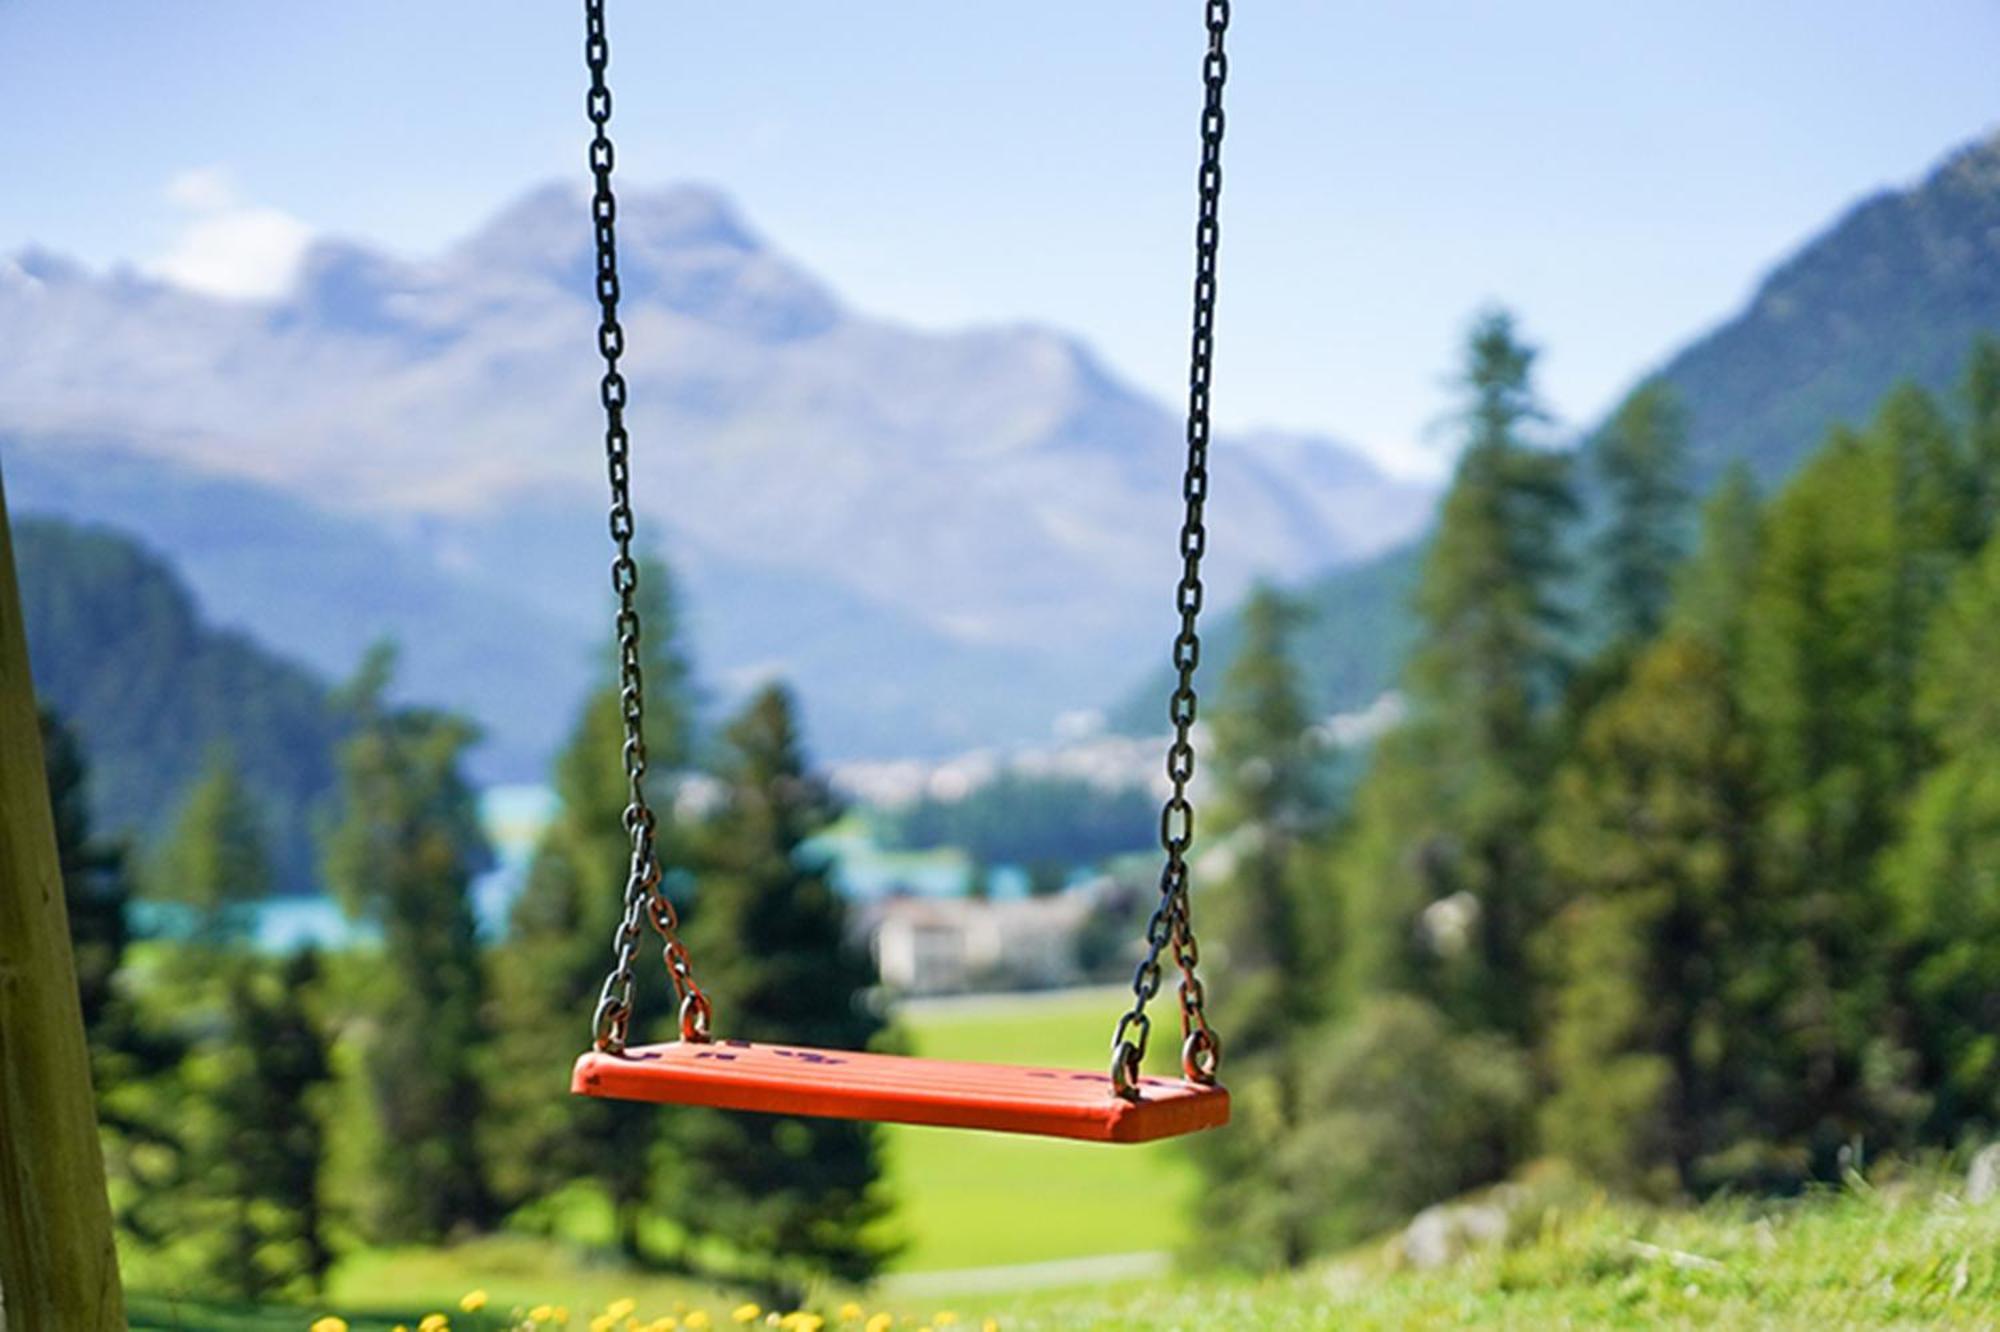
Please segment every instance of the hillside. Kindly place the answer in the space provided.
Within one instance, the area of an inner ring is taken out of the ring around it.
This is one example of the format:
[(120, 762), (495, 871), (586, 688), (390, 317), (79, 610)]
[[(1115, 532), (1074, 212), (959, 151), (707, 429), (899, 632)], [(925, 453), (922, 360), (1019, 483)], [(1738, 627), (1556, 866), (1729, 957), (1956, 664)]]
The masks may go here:
[[(286, 651), (326, 668), (352, 658), (355, 640), (390, 631), (411, 642), (410, 689), (480, 716), (496, 738), (488, 773), (530, 777), (573, 708), (604, 635), (605, 545), (587, 210), (575, 191), (552, 185), (529, 193), (440, 256), (408, 261), (351, 241), (319, 244), (289, 294), (267, 305), (211, 299), (121, 271), (98, 275), (43, 250), (0, 260), (0, 341), (21, 351), (0, 363), (0, 445), (19, 507), (132, 526), (185, 567), (204, 601)], [(776, 671), (800, 681), (819, 748), (832, 757), (939, 751), (1045, 731), (1059, 712), (1093, 704), (1169, 626), (1181, 444), (1176, 414), (1123, 383), (1072, 337), (1034, 326), (920, 332), (854, 312), (709, 189), (637, 191), (620, 207), (638, 499), (644, 535), (684, 569), (704, 675), (719, 694)], [(1289, 579), (1385, 548), (1421, 525), (1431, 497), (1323, 438), (1262, 434), (1216, 442), (1214, 520), (1239, 534), (1212, 564), (1213, 594), (1227, 600), (1259, 572)], [(448, 648), (416, 647), (417, 629), (454, 636)]]
[[(1367, 705), (1392, 684), (1416, 628), (1407, 608), (1421, 565), (1422, 546), (1409, 543), (1359, 564), (1335, 569), (1290, 589), (1308, 613), (1294, 637), (1294, 650), (1319, 715), (1354, 711)], [(1109, 719), (1112, 726), (1132, 735), (1162, 733), (1172, 678), (1164, 666), (1152, 678), (1122, 699)], [(1228, 663), (1241, 642), (1241, 620), (1232, 613), (1219, 616), (1204, 634), (1204, 661)], [(1215, 688), (1220, 674), (1204, 671), (1207, 688)]]
[(146, 836), (162, 830), (216, 746), (227, 747), (262, 804), (270, 847), (284, 888), (302, 892), (316, 875), (315, 811), (332, 789), (340, 722), (322, 683), (305, 669), (271, 654), (243, 635), (209, 625), (176, 575), (158, 556), (116, 533), (30, 517), (13, 525), (26, 629), (37, 692), (81, 737), (89, 757), (91, 802), (106, 831)]
[(1741, 312), (1664, 362), (1658, 373), (1678, 389), (1689, 411), (1690, 437), (1700, 478), (1710, 480), (1732, 461), (1743, 460), (1767, 483), (1782, 478), (1835, 423), (1862, 419), (1894, 383), (1907, 378), (1943, 394), (1954, 389), (1968, 347), (1979, 333), (2000, 331), (2000, 132), (1954, 152), (1913, 188), (1882, 192), (1860, 203), (1770, 272)]
[[(1862, 420), (1892, 385), (1908, 379), (1947, 397), (1953, 392), (1970, 346), (1980, 333), (2000, 333), (2000, 133), (1953, 153), (1917, 185), (1864, 200), (1774, 268), (1742, 310), (1662, 363), (1656, 373), (1676, 389), (1686, 409), (1696, 482), (1705, 487), (1732, 461), (1743, 460), (1768, 484), (1782, 478), (1839, 422)], [(1420, 559), (1420, 542), (1364, 565), (1336, 570), (1296, 586), (1314, 621), (1301, 638), (1299, 659), (1322, 706), (1329, 711), (1359, 708), (1392, 684), (1412, 631), (1404, 608)], [(1154, 730), (1168, 679), (1162, 670), (1120, 701), (1114, 713), (1124, 723)], [(1217, 616), (1210, 676), (1226, 663), (1237, 635), (1232, 616)]]
[[(1260, 1277), (1204, 1272), (1191, 1263), (1142, 1276), (1116, 1264), (988, 1271), (859, 1293), (824, 1291), (815, 1304), (826, 1327), (861, 1327), (863, 1318), (882, 1314), (885, 1326), (995, 1327), (1014, 1332), (1215, 1328), (1256, 1330), (1460, 1328), (1628, 1328), (1761, 1329), (1892, 1327), (1991, 1328), (2000, 1290), (2000, 1203), (1968, 1204), (1957, 1182), (1917, 1179), (1768, 1203), (1725, 1202), (1694, 1210), (1649, 1208), (1543, 1182), (1518, 1195), (1503, 1243), (1479, 1245), (1440, 1267), (1417, 1268), (1398, 1260), (1394, 1247), (1381, 1245), (1289, 1275)], [(334, 1296), (313, 1308), (216, 1308), (141, 1292), (132, 1298), (134, 1330), (178, 1331), (191, 1315), (222, 1332), (297, 1332), (328, 1307), (341, 1308), (353, 1332), (383, 1332), (415, 1325), (430, 1310), (456, 1310), (463, 1291), (489, 1291), (487, 1308), (450, 1322), (462, 1332), (501, 1332), (539, 1304), (567, 1303), (577, 1326), (615, 1301), (629, 1299), (641, 1318), (700, 1309), (708, 1326), (727, 1327), (743, 1295), (661, 1275), (597, 1270), (579, 1274), (543, 1242), (488, 1241), (438, 1255), (400, 1255), (368, 1264), (366, 1287), (337, 1273)], [(859, 1315), (842, 1321), (840, 1305), (852, 1297)]]

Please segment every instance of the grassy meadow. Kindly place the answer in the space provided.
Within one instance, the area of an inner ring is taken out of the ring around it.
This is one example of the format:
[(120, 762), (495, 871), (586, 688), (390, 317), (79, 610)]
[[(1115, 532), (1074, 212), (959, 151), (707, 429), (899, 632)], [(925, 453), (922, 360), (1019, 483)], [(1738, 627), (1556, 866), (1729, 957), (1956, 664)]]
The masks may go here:
[[(1120, 1147), (892, 1125), (887, 1130), (888, 1182), (899, 1203), (887, 1229), (904, 1247), (892, 1271), (925, 1277), (914, 1286), (950, 1289), (951, 1274), (964, 1270), (1171, 1251), (1187, 1240), (1185, 1203), (1194, 1178), (1182, 1149), (1173, 1143)], [(600, 1309), (629, 1297), (650, 1310), (705, 1306), (727, 1312), (741, 1303), (710, 1286), (676, 1277), (636, 1276), (594, 1258), (587, 1241), (599, 1227), (586, 1207), (560, 1227), (577, 1241), (522, 1235), (493, 1236), (450, 1249), (376, 1250), (350, 1255), (333, 1271), (325, 1304), (347, 1316), (355, 1328), (415, 1324), (427, 1312), (454, 1309), (465, 1292), (484, 1290), (493, 1309)], [(915, 1053), (936, 1057), (1097, 1068), (1103, 1064), (1123, 990), (1101, 989), (912, 1005), (899, 1020)], [(299, 1326), (297, 1315), (190, 1305), (151, 1292), (135, 1295), (135, 1327), (257, 1329)], [(1156, 1067), (1170, 1070), (1172, 1054), (1162, 1045)]]
[[(2000, 1204), (1966, 1207), (1935, 1180), (1850, 1189), (1777, 1204), (1722, 1203), (1700, 1210), (1658, 1210), (1612, 1203), (1574, 1183), (1525, 1190), (1512, 1242), (1435, 1273), (1406, 1270), (1379, 1244), (1290, 1276), (1262, 1281), (1177, 1268), (1158, 1278), (1077, 1274), (1041, 1289), (1010, 1288), (1005, 1274), (973, 1270), (1190, 1247), (1184, 1198), (1193, 1181), (1186, 1158), (1172, 1144), (1126, 1149), (900, 1127), (889, 1129), (890, 1175), (902, 1204), (892, 1224), (910, 1241), (892, 1276), (867, 1295), (829, 1289), (812, 1302), (826, 1328), (887, 1329), (999, 1328), (1048, 1331), (1102, 1328), (1380, 1329), (1474, 1325), (1512, 1328), (1894, 1326), (2000, 1326)], [(456, 1332), (535, 1327), (619, 1332), (768, 1326), (774, 1311), (747, 1312), (742, 1295), (678, 1277), (638, 1275), (593, 1260), (587, 1247), (541, 1237), (502, 1235), (443, 1250), (375, 1251), (348, 1257), (317, 1309), (255, 1309), (182, 1302), (144, 1290), (133, 1295), (133, 1326), (143, 1332), (302, 1332), (335, 1313), (355, 1332), (391, 1332), (441, 1312)], [(904, 1016), (917, 1050), (938, 1056), (1093, 1065), (1117, 997), (1112, 990), (922, 1005)], [(459, 1307), (476, 1290), (478, 1310)]]
[[(909, 1243), (893, 1271), (926, 1272), (1048, 1262), (1100, 1255), (1177, 1249), (1187, 1238), (1186, 1202), (1195, 1181), (1183, 1147), (1172, 1142), (1120, 1147), (896, 1125), (888, 1130), (889, 1180), (900, 1205), (891, 1232)], [(915, 1006), (903, 1019), (915, 1051), (927, 1056), (1001, 1063), (1037, 1063), (1093, 1069), (1106, 1066), (1111, 1028), (1129, 993), (1112, 988), (1003, 999), (952, 1001)], [(1156, 1072), (1171, 1069), (1167, 1040), (1156, 1051)]]
[[(900, 1297), (892, 1286), (866, 1299), (829, 1291), (813, 1304), (824, 1328), (904, 1332), (997, 1326), (1010, 1332), (1067, 1332), (1092, 1329), (1389, 1329), (1476, 1326), (1498, 1328), (1991, 1328), (2000, 1324), (2000, 1203), (1971, 1208), (1926, 1184), (1902, 1188), (1856, 1187), (1781, 1204), (1725, 1203), (1694, 1211), (1664, 1211), (1614, 1204), (1570, 1188), (1525, 1219), (1516, 1240), (1432, 1273), (1403, 1270), (1380, 1244), (1282, 1278), (1263, 1280), (1190, 1273), (1028, 1292)], [(737, 1298), (676, 1283), (565, 1274), (535, 1293), (493, 1285), (483, 1309), (460, 1312), (461, 1285), (478, 1262), (451, 1265), (474, 1251), (439, 1259), (437, 1299), (392, 1305), (370, 1300), (380, 1317), (346, 1314), (350, 1332), (389, 1332), (399, 1322), (414, 1330), (431, 1310), (444, 1311), (454, 1332), (527, 1328), (692, 1329), (771, 1326), (772, 1312), (746, 1310)], [(215, 1332), (306, 1332), (323, 1311), (179, 1306), (141, 1296), (133, 1301), (136, 1329), (211, 1329)], [(822, 1324), (795, 1317), (778, 1325), (809, 1330)]]
[[(1572, 1184), (1535, 1196), (1513, 1242), (1433, 1273), (1405, 1270), (1379, 1245), (1274, 1281), (1182, 1271), (1162, 1278), (1076, 1276), (1033, 1289), (989, 1268), (1188, 1247), (1188, 1163), (1172, 1144), (1123, 1149), (913, 1128), (891, 1128), (890, 1175), (902, 1204), (893, 1224), (911, 1245), (875, 1292), (822, 1291), (811, 1310), (830, 1329), (984, 1328), (989, 1320), (1010, 1331), (1085, 1328), (1415, 1328), (1472, 1325), (1511, 1328), (1786, 1328), (1793, 1326), (1995, 1326), (2000, 1323), (2000, 1205), (1967, 1207), (1934, 1181), (1852, 1189), (1779, 1204), (1722, 1204), (1686, 1213), (1618, 1205)], [(134, 1291), (131, 1324), (143, 1332), (301, 1332), (335, 1315), (353, 1332), (415, 1331), (433, 1313), (459, 1332), (529, 1327), (620, 1332), (770, 1327), (771, 1310), (748, 1311), (740, 1294), (671, 1276), (642, 1276), (593, 1259), (587, 1247), (536, 1236), (495, 1236), (446, 1250), (376, 1250), (345, 1258), (319, 1308), (239, 1308)], [(1117, 993), (1095, 991), (922, 1005), (903, 1017), (915, 1050), (939, 1056), (1093, 1064)], [(817, 1325), (794, 1317), (793, 1332)]]

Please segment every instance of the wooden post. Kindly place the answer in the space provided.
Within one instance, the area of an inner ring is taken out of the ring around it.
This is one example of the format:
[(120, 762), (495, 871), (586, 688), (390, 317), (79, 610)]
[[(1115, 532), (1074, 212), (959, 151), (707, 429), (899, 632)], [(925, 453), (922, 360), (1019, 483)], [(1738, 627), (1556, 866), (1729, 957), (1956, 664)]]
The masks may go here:
[(4, 482), (0, 482), (0, 1332), (99, 1332), (126, 1327), (81, 1012), (6, 508)]

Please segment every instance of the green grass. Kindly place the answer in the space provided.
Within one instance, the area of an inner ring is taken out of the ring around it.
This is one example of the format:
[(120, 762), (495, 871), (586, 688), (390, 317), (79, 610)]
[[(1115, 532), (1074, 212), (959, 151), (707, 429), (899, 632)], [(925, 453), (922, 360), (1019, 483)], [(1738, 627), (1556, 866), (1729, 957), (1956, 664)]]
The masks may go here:
[[(1090, 1329), (1390, 1329), (1471, 1326), (1510, 1329), (1605, 1328), (1731, 1329), (1949, 1327), (1990, 1328), (2000, 1324), (2000, 1204), (1970, 1209), (1945, 1192), (1856, 1189), (1785, 1204), (1723, 1204), (1696, 1211), (1665, 1211), (1605, 1202), (1568, 1189), (1561, 1203), (1532, 1201), (1516, 1210), (1516, 1233), (1511, 1242), (1435, 1272), (1402, 1271), (1380, 1245), (1287, 1277), (1264, 1279), (1186, 1274), (1164, 1280), (1039, 1293), (869, 1299), (863, 1307), (896, 1313), (899, 1332), (942, 1324), (935, 1315), (949, 1309), (967, 1329), (993, 1317), (1006, 1332), (1086, 1332)], [(574, 1290), (572, 1329), (619, 1294), (637, 1299), (642, 1320), (702, 1306), (718, 1328), (732, 1329), (730, 1297), (612, 1277), (604, 1280), (556, 1272), (521, 1301)], [(205, 1329), (211, 1332), (303, 1332), (318, 1311), (182, 1306), (176, 1315), (159, 1301), (135, 1300), (135, 1329)], [(466, 1271), (480, 1267), (476, 1248), (436, 1258), (445, 1295), (407, 1306), (406, 1323), (432, 1308), (452, 1309)], [(498, 1280), (486, 1317), (453, 1316), (453, 1332), (486, 1332), (508, 1326)], [(495, 1250), (531, 1286), (551, 1256)], [(354, 1332), (386, 1332), (390, 1321), (350, 1316)], [(838, 1328), (836, 1293), (815, 1306)]]
[[(1186, 1204), (1193, 1186), (1192, 1166), (1176, 1145), (1110, 1146), (891, 1125), (886, 1142), (889, 1183), (899, 1204), (887, 1232), (906, 1243), (894, 1270), (906, 1273), (936, 1272), (1178, 1248), (1186, 1240)], [(628, 1296), (655, 1313), (690, 1304), (723, 1313), (737, 1303), (729, 1293), (679, 1279), (631, 1275), (593, 1259), (590, 1248), (524, 1236), (496, 1236), (450, 1249), (370, 1251), (350, 1256), (334, 1272), (323, 1308), (341, 1310), (358, 1332), (415, 1323), (426, 1312), (452, 1310), (466, 1290), (485, 1289), (497, 1310), (553, 1305), (588, 1311)], [(916, 1006), (901, 1021), (914, 1052), (933, 1057), (1101, 1068), (1122, 991), (1104, 989), (1039, 996)], [(134, 1327), (252, 1332), (306, 1326), (313, 1311), (244, 1309), (154, 1297), (134, 1297)], [(1171, 1052), (1160, 1049), (1156, 1071), (1171, 1069)]]
[[(1474, 1325), (1499, 1328), (1899, 1326), (2000, 1327), (2000, 1205), (1967, 1209), (1945, 1191), (1914, 1185), (1853, 1189), (1786, 1204), (1727, 1203), (1692, 1212), (1611, 1204), (1574, 1185), (1530, 1185), (1510, 1244), (1434, 1274), (1399, 1270), (1379, 1246), (1269, 1281), (1183, 1271), (1164, 1280), (1101, 1282), (1081, 1289), (978, 1294), (986, 1279), (958, 1271), (1117, 1253), (1198, 1248), (1186, 1204), (1194, 1179), (1183, 1150), (1172, 1144), (1124, 1148), (901, 1127), (888, 1130), (889, 1175), (902, 1203), (893, 1226), (912, 1241), (891, 1280), (865, 1305), (899, 1314), (898, 1332), (912, 1332), (948, 1308), (970, 1329), (992, 1316), (1008, 1331), (1106, 1328), (1378, 1329)], [(740, 1296), (679, 1278), (633, 1275), (603, 1263), (590, 1247), (509, 1234), (443, 1250), (377, 1251), (347, 1258), (318, 1309), (252, 1309), (134, 1296), (132, 1325), (143, 1332), (302, 1332), (321, 1312), (340, 1310), (355, 1332), (384, 1332), (434, 1311), (453, 1312), (465, 1291), (484, 1288), (492, 1302), (481, 1316), (455, 1315), (453, 1332), (489, 1332), (536, 1305), (567, 1306), (576, 1330), (614, 1300), (634, 1299), (644, 1319), (700, 1308), (723, 1330)], [(995, 1003), (928, 1005), (905, 1016), (913, 1046), (924, 1055), (1097, 1067), (1117, 995), (1102, 991)], [(847, 1297), (834, 1291), (816, 1305), (830, 1315)]]
[[(742, 1301), (740, 1295), (709, 1284), (674, 1277), (634, 1273), (592, 1258), (590, 1252), (538, 1237), (496, 1235), (449, 1248), (372, 1251), (349, 1258), (336, 1269), (325, 1296), (312, 1308), (261, 1308), (184, 1301), (144, 1292), (133, 1297), (132, 1327), (145, 1332), (279, 1332), (280, 1328), (300, 1332), (325, 1312), (336, 1311), (349, 1320), (352, 1332), (387, 1332), (399, 1324), (413, 1329), (424, 1315), (438, 1311), (451, 1315), (454, 1332), (480, 1332), (517, 1325), (506, 1316), (548, 1304), (586, 1315), (622, 1299), (634, 1299), (650, 1317), (693, 1307), (709, 1309), (721, 1327), (734, 1328), (725, 1315)], [(488, 1307), (475, 1317), (459, 1311), (459, 1300), (473, 1289), (487, 1292)], [(587, 1328), (588, 1316), (572, 1318), (571, 1327)]]
[(2000, 1206), (1966, 1209), (1949, 1196), (1914, 1193), (1903, 1197), (1862, 1193), (1823, 1197), (1782, 1207), (1726, 1205), (1695, 1212), (1665, 1212), (1598, 1204), (1544, 1214), (1524, 1241), (1435, 1273), (1398, 1272), (1376, 1251), (1275, 1281), (1226, 1279), (1130, 1285), (1090, 1294), (1056, 1293), (1016, 1298), (1000, 1315), (1009, 1332), (1140, 1328), (1389, 1329), (1471, 1326), (1516, 1329), (1591, 1328), (1777, 1329), (1781, 1328), (2000, 1327)]
[[(916, 1272), (1034, 1263), (1096, 1255), (1180, 1248), (1188, 1237), (1185, 1220), (1194, 1177), (1184, 1149), (1175, 1143), (1112, 1146), (894, 1125), (887, 1134), (889, 1180), (900, 1205), (890, 1231), (910, 1242), (894, 1270)], [(1104, 1067), (1121, 991), (1105, 989), (1002, 1001), (922, 1006), (907, 1014), (904, 1023), (916, 1053), (931, 1057), (1096, 1068)]]

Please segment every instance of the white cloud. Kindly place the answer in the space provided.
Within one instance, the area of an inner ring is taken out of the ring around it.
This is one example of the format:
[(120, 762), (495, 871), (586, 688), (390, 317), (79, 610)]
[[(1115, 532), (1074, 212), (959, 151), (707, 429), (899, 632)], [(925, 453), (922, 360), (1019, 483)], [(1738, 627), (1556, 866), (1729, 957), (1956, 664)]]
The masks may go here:
[(227, 298), (256, 299), (279, 295), (291, 282), (300, 259), (313, 237), (308, 224), (278, 209), (248, 204), (241, 198), (226, 168), (210, 166), (182, 172), (166, 185), (166, 198), (190, 216), (166, 252), (146, 267), (157, 275), (184, 287)]
[(169, 201), (185, 209), (199, 213), (212, 213), (238, 206), (239, 202), (231, 177), (226, 169), (217, 164), (181, 172), (168, 183), (165, 193)]

